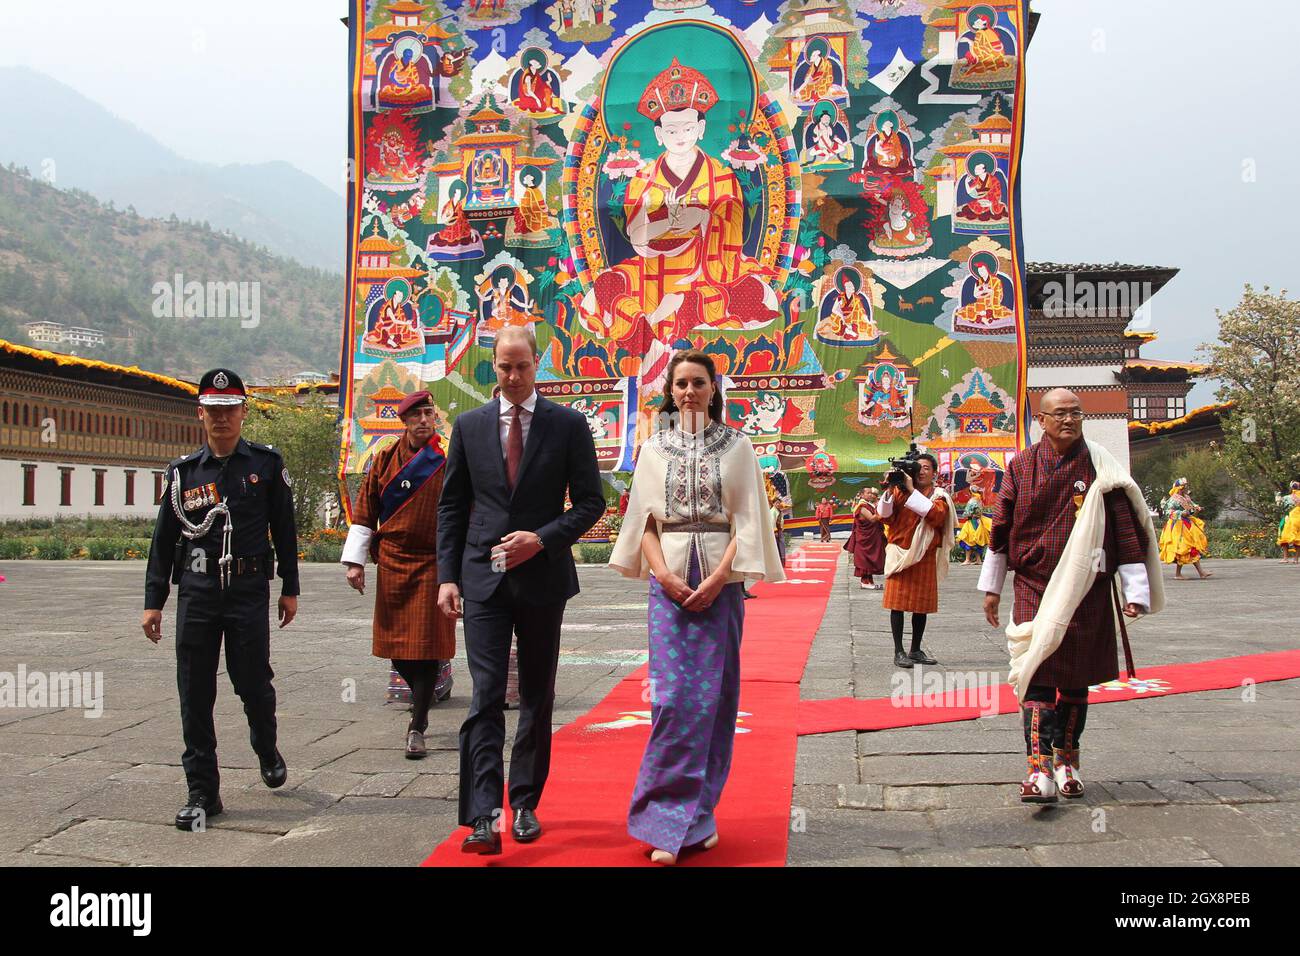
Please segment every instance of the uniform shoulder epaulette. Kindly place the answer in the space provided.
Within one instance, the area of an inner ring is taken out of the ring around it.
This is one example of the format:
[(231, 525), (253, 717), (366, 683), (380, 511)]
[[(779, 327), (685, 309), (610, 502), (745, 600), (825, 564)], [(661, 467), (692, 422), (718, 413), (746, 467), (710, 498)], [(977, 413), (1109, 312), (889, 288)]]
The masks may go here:
[(188, 454), (175, 459), (167, 465), (167, 472), (186, 462), (197, 459), (201, 454), (203, 449), (200, 448)]
[(256, 442), (250, 441), (248, 443), (251, 448), (261, 452), (273, 455), (282, 458), (280, 451), (272, 446)]

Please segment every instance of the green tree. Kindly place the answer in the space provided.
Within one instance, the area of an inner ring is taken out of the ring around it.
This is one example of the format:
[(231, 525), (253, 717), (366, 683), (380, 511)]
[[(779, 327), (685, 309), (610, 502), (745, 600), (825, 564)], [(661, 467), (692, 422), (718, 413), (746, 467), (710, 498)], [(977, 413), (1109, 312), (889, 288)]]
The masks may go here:
[(1300, 475), (1300, 301), (1287, 298), (1286, 290), (1272, 294), (1266, 286), (1258, 293), (1247, 283), (1241, 302), (1227, 313), (1217, 312), (1220, 323), (1219, 342), (1202, 345), (1198, 351), (1209, 361), (1206, 376), (1221, 382), (1215, 397), (1233, 405), (1221, 418), (1225, 436), (1219, 463), (1238, 485), (1240, 505), (1260, 518), (1271, 519), (1275, 516), (1275, 495), (1285, 491), (1290, 480)]
[(320, 513), (327, 496), (337, 492), (336, 470), (339, 446), (337, 405), (323, 396), (313, 395), (302, 405), (294, 404), (291, 399), (256, 404), (251, 408), (244, 429), (245, 438), (272, 446), (283, 456), (292, 481), (296, 525), (300, 535), (315, 529), (320, 523)]

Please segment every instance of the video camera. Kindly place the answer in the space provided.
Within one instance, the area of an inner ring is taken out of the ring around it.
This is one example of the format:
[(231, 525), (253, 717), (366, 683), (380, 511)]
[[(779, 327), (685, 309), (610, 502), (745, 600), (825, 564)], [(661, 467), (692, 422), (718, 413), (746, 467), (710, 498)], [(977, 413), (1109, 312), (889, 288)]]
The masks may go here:
[(915, 442), (911, 442), (907, 454), (889, 460), (891, 470), (885, 474), (885, 487), (905, 488), (904, 475), (910, 477), (915, 485), (919, 476), (921, 455)]

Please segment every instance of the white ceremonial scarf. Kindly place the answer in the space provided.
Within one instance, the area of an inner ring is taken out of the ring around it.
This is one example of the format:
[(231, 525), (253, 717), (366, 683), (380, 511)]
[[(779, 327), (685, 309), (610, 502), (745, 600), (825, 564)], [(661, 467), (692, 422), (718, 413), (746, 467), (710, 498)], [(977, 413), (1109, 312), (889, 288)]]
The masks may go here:
[[(905, 549), (894, 543), (887, 544), (884, 574), (888, 577), (915, 565), (926, 553), (934, 538), (935, 529), (922, 519), (915, 528), (909, 548)], [(955, 506), (949, 494), (942, 488), (936, 485), (931, 499), (940, 498), (945, 502), (947, 507), (943, 531), (944, 541), (952, 542), (955, 532)], [(941, 545), (935, 551), (937, 566), (937, 580), (941, 582), (947, 577), (949, 561), (948, 549)]]
[(1097, 475), (1086, 495), (1059, 561), (1051, 575), (1034, 618), (1024, 623), (1010, 622), (1005, 630), (1011, 663), (1008, 680), (1022, 701), (1037, 669), (1060, 645), (1077, 608), (1094, 583), (1099, 569), (1096, 556), (1102, 553), (1106, 523), (1103, 495), (1121, 487), (1126, 493), (1139, 521), (1145, 522), (1147, 534), (1147, 554), (1145, 560), (1150, 589), (1149, 613), (1156, 613), (1165, 606), (1157, 539), (1145, 500), (1140, 489), (1119, 462), (1101, 445), (1085, 439)]

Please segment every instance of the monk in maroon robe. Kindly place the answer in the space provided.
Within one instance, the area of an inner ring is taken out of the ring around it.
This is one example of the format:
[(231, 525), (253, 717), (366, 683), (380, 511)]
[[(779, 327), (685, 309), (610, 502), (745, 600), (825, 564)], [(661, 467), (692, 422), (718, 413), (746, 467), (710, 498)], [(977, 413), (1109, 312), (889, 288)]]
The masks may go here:
[(864, 491), (862, 495), (855, 503), (853, 511), (853, 527), (844, 547), (853, 557), (854, 575), (859, 578), (861, 588), (876, 590), (882, 587), (874, 583), (872, 576), (883, 573), (885, 560), (885, 538), (883, 520), (877, 511), (878, 493), (873, 487)]

